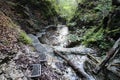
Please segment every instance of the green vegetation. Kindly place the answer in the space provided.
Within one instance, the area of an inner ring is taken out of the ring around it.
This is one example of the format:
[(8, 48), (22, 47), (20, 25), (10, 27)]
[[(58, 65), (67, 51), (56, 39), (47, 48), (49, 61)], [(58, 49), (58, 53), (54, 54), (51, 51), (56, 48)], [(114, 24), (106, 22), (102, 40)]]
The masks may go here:
[(78, 27), (84, 26), (89, 27), (96, 26), (100, 27), (98, 26), (103, 26), (101, 25), (104, 18), (105, 17), (107, 16), (112, 9), (112, 5), (111, 7), (112, 1), (110, 0), (95, 0), (97, 1), (93, 0), (77, 0), (79, 1), (78, 4), (79, 5), (73, 19), (72, 18), (71, 22), (75, 22), (74, 21), (78, 23), (74, 26), (80, 26)]
[(25, 44), (30, 44), (28, 45), (32, 44), (32, 41), (30, 37), (23, 31), (21, 31), (19, 37), (19, 41)]
[(82, 44), (88, 46), (97, 46), (99, 49), (104, 50), (108, 50), (113, 44), (113, 42), (106, 39), (106, 33), (104, 29), (102, 28), (98, 29), (97, 27), (93, 27), (89, 29), (88, 28), (84, 35), (82, 39)]
[(60, 16), (64, 18), (68, 21), (70, 21), (73, 17), (75, 14), (75, 12), (77, 9), (78, 4), (77, 4), (76, 0), (49, 0), (52, 4), (54, 7), (56, 11)]
[[(119, 17), (120, 19), (118, 12), (119, 14), (120, 8), (118, 7), (119, 8), (112, 6), (112, 0), (77, 0), (78, 2), (78, 7), (75, 13), (73, 18), (71, 19), (69, 24), (74, 23), (75, 23), (74, 25), (70, 25), (71, 29), (73, 32), (74, 33), (70, 35), (70, 40), (74, 42), (74, 41), (78, 41), (82, 44), (88, 46), (97, 46), (99, 49), (104, 50), (108, 50), (113, 44), (115, 40), (116, 37), (116, 40), (118, 36), (116, 35), (119, 35), (120, 29), (118, 26), (120, 25), (120, 22)], [(84, 30), (83, 28), (84, 26)], [(82, 33), (81, 31), (82, 29)]]
[(80, 37), (76, 34), (70, 34), (68, 37), (68, 39), (72, 42), (80, 41)]
[(105, 35), (103, 35), (104, 31), (103, 27), (102, 29), (101, 27), (96, 33), (96, 27), (92, 27), (94, 28), (88, 29), (87, 30), (84, 35), (83, 38), (82, 44), (87, 45), (91, 43), (98, 42), (98, 41), (102, 41), (103, 40)]

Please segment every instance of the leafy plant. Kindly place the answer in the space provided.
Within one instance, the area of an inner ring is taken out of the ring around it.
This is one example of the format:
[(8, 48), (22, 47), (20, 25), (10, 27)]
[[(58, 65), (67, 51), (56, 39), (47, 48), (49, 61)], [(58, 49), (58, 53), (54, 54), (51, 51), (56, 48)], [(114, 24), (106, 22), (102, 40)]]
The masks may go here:
[(93, 9), (96, 10), (101, 14), (102, 14), (103, 17), (107, 16), (112, 9), (112, 5), (111, 7), (112, 3), (111, 0), (100, 0), (99, 3), (99, 5), (98, 5)]
[(31, 39), (25, 32), (21, 31), (19, 37), (19, 41), (25, 44), (32, 44), (32, 40)]
[(76, 34), (70, 34), (68, 37), (68, 38), (71, 42), (80, 41), (80, 37)]
[(83, 36), (85, 31), (87, 30), (83, 27), (82, 29), (76, 29), (73, 31), (72, 32), (72, 33), (68, 35), (68, 39), (72, 42), (77, 42), (75, 41), (80, 42), (81, 42), (82, 38), (82, 36)]
[(84, 35), (83, 38), (82, 44), (86, 45), (90, 45), (88, 44), (92, 43), (103, 40), (104, 37), (103, 32), (104, 34), (104, 30), (105, 29), (101, 28), (97, 31), (96, 32), (97, 27), (92, 27), (92, 28), (87, 30)]

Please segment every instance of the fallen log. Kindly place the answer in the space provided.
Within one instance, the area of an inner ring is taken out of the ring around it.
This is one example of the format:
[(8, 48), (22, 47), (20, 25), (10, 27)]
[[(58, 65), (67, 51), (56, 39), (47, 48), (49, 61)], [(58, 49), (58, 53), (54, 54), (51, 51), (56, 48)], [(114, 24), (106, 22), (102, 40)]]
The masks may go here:
[(60, 53), (56, 51), (53, 52), (55, 53), (62, 58), (68, 63), (68, 65), (72, 67), (72, 68), (81, 79), (82, 77), (82, 80), (91, 80), (91, 77), (85, 72), (83, 67), (79, 67), (74, 63), (70, 60), (68, 59)]
[(58, 52), (61, 52), (63, 54), (74, 54), (85, 55), (89, 53), (94, 54), (96, 53), (96, 51), (90, 48), (87, 48), (81, 45), (81, 46), (69, 48), (65, 48), (60, 46), (53, 46), (53, 49)]
[(105, 58), (95, 69), (93, 72), (96, 74), (98, 74), (101, 70), (105, 68), (106, 64), (111, 60), (111, 58), (115, 57), (115, 56), (119, 50), (120, 48), (120, 37), (115, 43), (111, 49), (110, 49)]
[(120, 59), (118, 58), (119, 59), (115, 59), (108, 65), (107, 69), (109, 69), (107, 70), (111, 72), (120, 78)]
[(100, 62), (100, 61), (96, 59), (97, 58), (91, 55), (92, 54), (87, 54), (87, 56), (90, 60), (94, 62), (94, 64), (99, 64)]

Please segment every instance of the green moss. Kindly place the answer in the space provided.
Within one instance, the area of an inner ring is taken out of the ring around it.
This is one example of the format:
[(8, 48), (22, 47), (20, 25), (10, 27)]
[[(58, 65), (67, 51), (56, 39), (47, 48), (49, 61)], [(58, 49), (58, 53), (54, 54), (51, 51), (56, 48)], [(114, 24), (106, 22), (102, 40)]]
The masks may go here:
[(97, 28), (98, 27), (93, 27), (89, 29), (85, 32), (85, 33), (83, 37), (83, 39), (82, 44), (85, 45), (90, 45), (88, 44), (92, 43), (103, 40), (104, 38), (104, 34), (103, 36), (104, 30), (105, 29), (101, 28), (97, 31), (96, 32)]
[(25, 44), (32, 44), (32, 40), (31, 39), (25, 32), (21, 31), (19, 37), (19, 41)]

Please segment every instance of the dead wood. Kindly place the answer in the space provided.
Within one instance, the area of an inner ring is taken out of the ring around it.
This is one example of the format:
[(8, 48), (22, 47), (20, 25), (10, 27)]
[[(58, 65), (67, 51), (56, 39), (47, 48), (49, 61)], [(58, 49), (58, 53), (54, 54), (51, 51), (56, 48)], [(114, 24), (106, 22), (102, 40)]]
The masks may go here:
[(62, 58), (68, 63), (68, 65), (72, 67), (72, 68), (81, 79), (82, 77), (82, 80), (90, 80), (90, 76), (84, 71), (83, 67), (81, 68), (77, 66), (79, 65), (77, 65), (70, 60), (68, 59), (60, 53), (56, 51), (53, 52), (55, 53)]
[(119, 48), (120, 48), (120, 37), (115, 43), (113, 46), (108, 52), (104, 60), (95, 68), (94, 73), (97, 74), (103, 69), (104, 69), (106, 65), (111, 59), (111, 58), (115, 57), (116, 53), (117, 53)]
[(92, 55), (91, 54), (87, 54), (87, 56), (90, 60), (94, 62), (94, 64), (99, 64), (101, 62)]
[(70, 48), (65, 48), (58, 46), (54, 46), (53, 49), (58, 52), (61, 52), (63, 54), (73, 54), (86, 55), (88, 53), (90, 53), (93, 54), (97, 52), (92, 49), (88, 48), (87, 48), (83, 46), (81, 46)]

